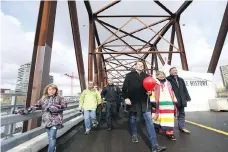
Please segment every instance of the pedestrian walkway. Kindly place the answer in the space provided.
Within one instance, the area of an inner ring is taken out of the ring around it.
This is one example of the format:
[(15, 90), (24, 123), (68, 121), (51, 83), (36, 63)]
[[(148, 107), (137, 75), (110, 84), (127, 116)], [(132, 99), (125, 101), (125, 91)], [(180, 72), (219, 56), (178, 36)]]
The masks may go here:
[[(128, 129), (128, 123), (126, 117), (121, 117), (117, 122), (117, 126), (115, 130), (109, 131), (106, 130), (106, 125), (104, 124), (101, 125), (100, 129), (92, 131), (88, 136), (84, 135), (84, 130), (82, 125), (74, 127), (73, 129), (63, 136), (57, 141), (57, 152), (73, 152), (77, 151), (88, 152), (150, 152), (149, 144), (146, 135), (147, 137), (145, 126), (138, 127), (138, 133), (139, 143), (135, 144), (131, 143), (131, 138)], [(175, 133), (177, 141), (170, 141), (163, 135), (158, 135), (158, 140), (160, 144), (167, 146), (167, 152), (226, 152), (228, 148), (228, 136), (188, 123), (186, 123), (186, 127), (191, 131), (191, 135), (180, 133), (176, 128)], [(228, 113), (202, 112), (192, 112), (186, 114), (188, 121), (194, 121), (200, 123), (204, 125), (208, 125), (212, 124), (212, 127), (218, 127), (218, 129), (223, 129), (222, 124), (226, 123), (228, 121), (228, 117), (225, 117)], [(39, 152), (44, 152), (47, 150), (45, 149)], [(213, 124), (217, 122), (219, 124)], [(227, 130), (223, 130), (224, 132)]]

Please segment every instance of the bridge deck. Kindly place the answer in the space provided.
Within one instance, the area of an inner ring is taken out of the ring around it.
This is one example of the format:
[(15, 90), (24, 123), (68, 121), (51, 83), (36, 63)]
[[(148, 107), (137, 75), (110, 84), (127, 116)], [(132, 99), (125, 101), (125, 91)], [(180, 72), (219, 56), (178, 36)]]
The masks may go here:
[[(57, 141), (57, 152), (74, 152), (76, 151), (91, 152), (150, 152), (148, 141), (146, 137), (146, 131), (144, 126), (138, 128), (138, 133), (139, 143), (135, 144), (132, 143), (128, 129), (128, 124), (126, 118), (120, 118), (117, 122), (117, 128), (111, 131), (107, 131), (104, 123), (99, 130), (93, 130), (89, 136), (84, 135), (84, 130), (82, 126), (75, 127)], [(191, 131), (191, 135), (181, 134), (176, 128), (175, 133), (177, 141), (170, 141), (163, 135), (158, 135), (158, 140), (161, 145), (167, 146), (167, 152), (198, 152), (196, 151), (205, 152), (223, 152), (227, 151), (228, 147), (228, 136), (194, 125), (186, 123), (186, 127)], [(190, 121), (196, 122), (223, 130), (223, 131), (227, 131), (228, 117), (227, 118), (228, 113), (201, 112), (194, 113), (187, 113), (187, 119)], [(46, 148), (40, 151), (41, 152), (46, 151)]]

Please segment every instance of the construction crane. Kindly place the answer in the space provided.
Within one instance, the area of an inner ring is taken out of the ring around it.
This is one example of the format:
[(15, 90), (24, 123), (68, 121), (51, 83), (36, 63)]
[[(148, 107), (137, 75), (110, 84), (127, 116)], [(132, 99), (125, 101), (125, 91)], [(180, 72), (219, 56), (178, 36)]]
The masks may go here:
[(72, 72), (72, 75), (70, 75), (66, 73), (63, 75), (68, 77), (71, 78), (71, 94), (73, 97), (73, 91), (74, 83), (74, 79), (79, 79), (78, 76), (74, 76), (74, 72)]

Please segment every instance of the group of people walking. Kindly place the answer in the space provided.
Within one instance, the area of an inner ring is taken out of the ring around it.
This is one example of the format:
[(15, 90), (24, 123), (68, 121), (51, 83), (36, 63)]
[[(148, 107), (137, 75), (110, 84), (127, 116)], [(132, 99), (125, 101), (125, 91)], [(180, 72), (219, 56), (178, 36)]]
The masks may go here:
[(86, 130), (85, 134), (89, 134), (91, 128), (90, 124), (90, 120), (92, 120), (92, 124), (96, 124), (91, 126), (96, 126), (98, 122), (97, 122), (95, 116), (96, 110), (97, 105), (102, 104), (102, 102), (106, 101), (106, 117), (107, 127), (109, 131), (113, 129), (113, 119), (116, 112), (115, 110), (118, 109), (117, 104), (121, 97), (123, 98), (128, 110), (129, 114), (129, 122), (130, 126), (131, 138), (132, 142), (135, 143), (139, 142), (137, 136), (137, 117), (143, 116), (149, 140), (152, 148), (152, 152), (158, 152), (165, 151), (166, 147), (159, 146), (156, 135), (156, 133), (165, 133), (167, 137), (171, 140), (176, 140), (174, 133), (174, 126), (175, 116), (178, 120), (178, 127), (180, 132), (189, 134), (190, 133), (185, 127), (185, 112), (184, 110), (187, 105), (187, 102), (191, 100), (187, 89), (184, 80), (178, 76), (177, 68), (174, 67), (170, 69), (170, 76), (166, 77), (164, 72), (158, 71), (156, 75), (156, 79), (157, 83), (154, 89), (150, 91), (146, 91), (142, 83), (145, 78), (150, 76), (144, 72), (144, 66), (143, 62), (139, 61), (136, 64), (135, 69), (126, 75), (123, 85), (122, 92), (117, 85), (116, 87), (112, 82), (112, 80), (108, 80), (108, 84), (100, 93), (95, 89), (93, 87), (93, 82), (89, 82), (88, 89), (84, 90), (81, 96), (80, 101), (80, 108), (84, 110), (85, 124)]
[[(79, 109), (84, 113), (85, 134), (88, 135), (93, 127), (97, 127), (99, 123), (97, 116), (97, 110), (102, 109), (105, 103), (106, 116), (107, 130), (109, 131), (113, 129), (113, 125), (114, 119), (120, 107), (121, 98), (123, 99), (129, 113), (129, 122), (132, 142), (135, 143), (139, 142), (137, 135), (137, 117), (142, 118), (143, 116), (149, 140), (152, 148), (152, 152), (161, 152), (166, 150), (167, 147), (159, 146), (157, 139), (156, 133), (165, 133), (170, 140), (176, 140), (174, 133), (174, 126), (175, 116), (178, 120), (178, 127), (181, 133), (190, 133), (185, 127), (185, 107), (187, 106), (187, 102), (191, 100), (187, 89), (184, 80), (178, 76), (177, 69), (174, 67), (170, 69), (170, 76), (166, 77), (164, 72), (158, 71), (156, 75), (156, 79), (157, 83), (154, 90), (148, 91), (145, 90), (142, 83), (145, 78), (150, 76), (144, 72), (144, 66), (143, 62), (139, 61), (136, 64), (135, 69), (126, 75), (121, 92), (119, 87), (113, 84), (112, 80), (108, 80), (108, 85), (101, 90), (96, 87), (93, 82), (88, 82), (88, 88), (81, 93), (79, 107)], [(46, 127), (49, 141), (48, 152), (55, 152), (56, 148), (56, 140), (57, 130), (64, 126), (62, 125), (63, 115), (63, 111), (67, 106), (67, 104), (63, 97), (58, 95), (58, 89), (56, 85), (50, 83), (44, 90), (43, 97), (34, 105), (29, 108), (18, 111), (21, 114), (27, 114), (37, 110), (43, 110), (42, 123)]]

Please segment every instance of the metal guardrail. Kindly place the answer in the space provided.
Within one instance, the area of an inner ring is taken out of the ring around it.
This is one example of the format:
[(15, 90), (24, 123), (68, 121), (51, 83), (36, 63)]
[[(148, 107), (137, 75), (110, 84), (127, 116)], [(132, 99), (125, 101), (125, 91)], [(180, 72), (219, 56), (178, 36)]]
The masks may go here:
[[(20, 92), (18, 93), (2, 93), (0, 94), (2, 98), (7, 98), (7, 101), (9, 102), (1, 102), (1, 117), (12, 114), (13, 112), (13, 111), (21, 109), (25, 107), (25, 101), (20, 101), (22, 100), (16, 101), (19, 99), (17, 98), (24, 97), (26, 100), (26, 94), (24, 93), (20, 93)], [(1, 127), (1, 138), (6, 138), (10, 137), (14, 134), (22, 132), (23, 121), (19, 122), (16, 122), (18, 123), (2, 126)], [(79, 100), (79, 96), (64, 96), (65, 100), (69, 103), (67, 104), (75, 103)]]
[[(40, 110), (35, 111), (34, 113), (26, 115), (21, 115), (17, 114), (19, 115), (12, 114), (1, 117), (1, 126), (7, 125), (19, 122), (28, 120), (33, 119), (39, 117), (43, 116), (42, 115), (42, 111)], [(70, 110), (74, 108), (78, 107), (79, 104), (74, 104), (76, 105), (72, 105), (66, 108), (66, 110)]]
[[(19, 122), (23, 123), (22, 122), (24, 121), (33, 119), (41, 116), (43, 111), (39, 110), (27, 115), (18, 115), (12, 114), (4, 116), (1, 117), (1, 127), (4, 126), (10, 126), (8, 130), (10, 130), (9, 132), (10, 138), (6, 138), (6, 139), (1, 141), (1, 147), (2, 151), (6, 151), (14, 147), (35, 137), (40, 134), (45, 132), (45, 128), (43, 127), (42, 126), (28, 131), (27, 132), (12, 136), (14, 132), (15, 128), (15, 124), (16, 124)], [(68, 106), (64, 112), (63, 113), (63, 122), (69, 121), (70, 120), (82, 114), (75, 108), (77, 108), (79, 104), (78, 101), (70, 101), (69, 103), (68, 101)]]
[[(24, 120), (21, 121), (16, 123), (14, 121), (14, 124), (11, 123), (10, 125), (3, 125), (3, 123), (2, 122), (1, 129), (1, 138), (6, 138), (10, 137), (15, 133), (20, 133), (22, 131), (23, 121), (26, 121)], [(15, 103), (14, 105), (14, 101), (13, 103), (12, 101), (13, 105), (9, 105), (8, 103), (8, 105), (4, 104), (1, 108), (1, 117), (4, 118), (0, 120), (5, 121), (5, 120), (8, 116), (9, 118), (10, 119), (14, 120), (13, 119), (16, 118), (17, 119), (21, 119), (14, 116), (17, 116), (14, 114), (15, 115), (10, 115), (14, 112), (13, 111), (24, 108), (25, 106), (24, 104), (20, 102), (20, 103), (16, 105)], [(69, 105), (75, 103), (79, 101), (75, 101), (67, 100), (70, 102), (67, 102)], [(12, 97), (12, 100), (15, 101), (15, 98)], [(34, 112), (37, 113), (37, 112), (38, 111)], [(15, 117), (11, 118), (11, 116), (13, 117)], [(39, 115), (38, 117), (40, 117)]]
[[(13, 108), (11, 107), (14, 107), (14, 105), (1, 105), (1, 110)], [(15, 106), (20, 108), (20, 107), (24, 107), (25, 105), (26, 104), (23, 103), (19, 104), (15, 105)]]

